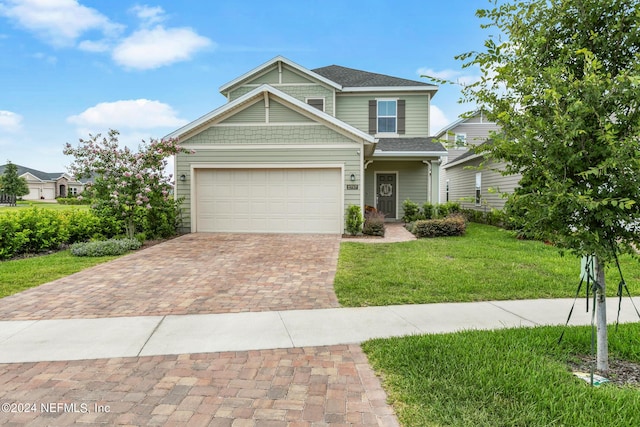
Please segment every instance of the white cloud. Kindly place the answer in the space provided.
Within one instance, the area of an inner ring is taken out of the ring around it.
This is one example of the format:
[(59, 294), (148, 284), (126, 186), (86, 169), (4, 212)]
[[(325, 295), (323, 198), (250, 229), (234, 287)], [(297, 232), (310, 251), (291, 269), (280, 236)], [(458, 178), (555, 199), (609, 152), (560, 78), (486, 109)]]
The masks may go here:
[(146, 27), (165, 21), (165, 12), (163, 8), (158, 6), (156, 7), (152, 7), (145, 5), (137, 5), (129, 10), (133, 13), (143, 22), (140, 24)]
[(159, 128), (174, 128), (185, 125), (188, 121), (178, 117), (176, 112), (167, 104), (145, 99), (124, 100), (100, 103), (87, 109), (80, 114), (68, 117), (67, 121), (83, 129), (90, 129), (91, 133), (103, 132), (109, 129), (132, 129), (141, 130)]
[(12, 132), (10, 133), (18, 132), (21, 128), (22, 116), (16, 113), (9, 111), (4, 110), (0, 110), (0, 132)]
[(0, 5), (0, 14), (14, 20), (20, 26), (34, 33), (46, 42), (58, 47), (73, 46), (78, 38), (84, 33), (91, 30), (101, 31), (104, 35), (113, 36), (119, 34), (123, 28), (120, 24), (113, 23), (105, 16), (94, 9), (81, 5), (75, 0), (8, 0)]
[(448, 81), (457, 83), (461, 85), (468, 85), (476, 82), (480, 80), (480, 74), (466, 74), (459, 70), (448, 69), (440, 70), (436, 70), (429, 68), (421, 68), (417, 70), (417, 74), (423, 76), (427, 76)]
[(435, 135), (439, 131), (450, 124), (451, 122), (440, 108), (432, 104), (430, 107), (430, 134)]
[(152, 69), (189, 59), (199, 50), (215, 45), (212, 41), (199, 35), (189, 28), (172, 28), (166, 29), (161, 26), (157, 26), (152, 29), (141, 29), (123, 40), (114, 50), (112, 55), (115, 62), (127, 68), (138, 69)]

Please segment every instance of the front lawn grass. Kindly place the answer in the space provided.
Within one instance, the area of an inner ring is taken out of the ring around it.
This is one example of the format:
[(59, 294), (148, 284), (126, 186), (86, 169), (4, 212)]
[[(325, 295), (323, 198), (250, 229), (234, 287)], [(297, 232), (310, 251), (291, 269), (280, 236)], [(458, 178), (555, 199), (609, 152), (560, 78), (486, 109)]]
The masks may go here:
[[(518, 240), (508, 231), (492, 226), (470, 223), (465, 236), (424, 239), (404, 243), (374, 244), (348, 242), (342, 243), (335, 283), (335, 291), (342, 306), (367, 306), (404, 304), (550, 298), (570, 298), (574, 296), (579, 282), (580, 272), (580, 259), (568, 254), (562, 257), (556, 248), (537, 241)], [(621, 263), (626, 282), (632, 295), (640, 295), (640, 263), (630, 257), (623, 257)], [(608, 295), (615, 295), (620, 280), (616, 268), (610, 268), (607, 272)]]
[(69, 250), (53, 253), (53, 254), (37, 256), (21, 259), (5, 261), (0, 261), (0, 298), (17, 293), (29, 288), (64, 277), (101, 263), (117, 258), (117, 256), (91, 257), (76, 257), (71, 254)]
[[(528, 426), (640, 426), (640, 401), (637, 388), (616, 386), (611, 384), (595, 387), (574, 376), (569, 368), (569, 362), (576, 361), (578, 356), (590, 354), (590, 327), (573, 327), (566, 332), (562, 344), (556, 343), (563, 327), (538, 327), (491, 331), (466, 331), (453, 334), (416, 336), (372, 340), (362, 344), (371, 364), (382, 377), (384, 386), (403, 427), (450, 426), (463, 427)], [(640, 363), (640, 323), (621, 325), (616, 333), (610, 328), (609, 337), (610, 357)]]
[(70, 205), (60, 204), (52, 202), (32, 201), (18, 201), (16, 206), (12, 206), (4, 205), (0, 206), (0, 215), (6, 213), (15, 212), (33, 207), (62, 211), (65, 210), (89, 210), (91, 206), (87, 204), (81, 205)]

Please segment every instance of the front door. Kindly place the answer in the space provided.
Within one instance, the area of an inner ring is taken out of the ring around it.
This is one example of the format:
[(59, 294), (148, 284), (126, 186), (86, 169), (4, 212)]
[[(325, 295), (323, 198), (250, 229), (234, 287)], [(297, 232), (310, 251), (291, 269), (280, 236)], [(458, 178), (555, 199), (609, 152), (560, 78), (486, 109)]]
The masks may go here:
[(396, 219), (396, 204), (397, 206), (396, 187), (397, 177), (395, 173), (378, 173), (376, 181), (376, 187), (377, 205), (376, 207), (378, 211), (384, 213), (386, 218)]

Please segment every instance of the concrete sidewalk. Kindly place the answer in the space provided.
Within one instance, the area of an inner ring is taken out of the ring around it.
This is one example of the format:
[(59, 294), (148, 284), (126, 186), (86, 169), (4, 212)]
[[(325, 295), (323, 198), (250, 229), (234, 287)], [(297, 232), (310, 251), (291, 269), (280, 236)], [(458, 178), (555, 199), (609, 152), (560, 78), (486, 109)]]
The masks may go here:
[[(126, 317), (107, 318), (0, 321), (0, 363), (11, 363), (91, 359), (277, 349), (359, 343), (368, 339), (428, 333), (444, 333), (467, 329), (491, 329), (565, 324), (573, 299), (557, 299), (411, 305), (376, 307), (208, 314)], [(588, 325), (591, 321), (591, 312), (585, 313), (585, 298), (579, 298), (572, 316), (571, 325)], [(634, 322), (640, 320), (628, 298), (623, 298), (620, 322)], [(607, 301), (609, 323), (615, 322), (619, 300), (612, 298)], [(633, 300), (640, 308), (640, 296)]]

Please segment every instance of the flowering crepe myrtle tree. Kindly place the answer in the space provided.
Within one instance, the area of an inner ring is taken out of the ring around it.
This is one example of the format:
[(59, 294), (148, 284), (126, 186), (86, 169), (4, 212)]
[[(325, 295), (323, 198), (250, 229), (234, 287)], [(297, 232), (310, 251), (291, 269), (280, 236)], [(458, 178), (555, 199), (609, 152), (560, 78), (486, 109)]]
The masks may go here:
[(159, 140), (151, 139), (149, 143), (143, 142), (139, 147), (138, 152), (134, 152), (127, 147), (121, 148), (118, 142), (119, 131), (111, 129), (108, 133), (108, 137), (101, 137), (101, 134), (89, 135), (89, 139), (80, 139), (78, 148), (74, 148), (68, 142), (62, 152), (75, 158), (68, 171), (78, 178), (93, 178), (94, 182), (90, 188), (97, 203), (93, 208), (108, 207), (109, 216), (115, 214), (118, 218), (123, 220), (128, 237), (133, 238), (136, 233), (136, 217), (145, 211), (162, 208), (173, 202), (171, 192), (171, 175), (167, 176), (162, 173), (167, 165), (167, 158), (180, 152), (192, 152), (181, 147), (176, 139)]
[(486, 156), (508, 163), (506, 173), (521, 173), (522, 181), (507, 203), (518, 213), (520, 224), (528, 234), (552, 241), (556, 246), (579, 256), (594, 257), (597, 304), (597, 370), (608, 371), (605, 285), (604, 268), (622, 253), (636, 254), (635, 248), (640, 246), (640, 3), (636, 0), (490, 0), (494, 8), (477, 10), (476, 16), (487, 20), (481, 27), (497, 29), (498, 35), (488, 38), (482, 51), (458, 55), (465, 67), (478, 67), (482, 73), (480, 81), (463, 87), (463, 101), (471, 101), (488, 110), (490, 117), (501, 125), (501, 131), (492, 136), (492, 143), (484, 146)]

